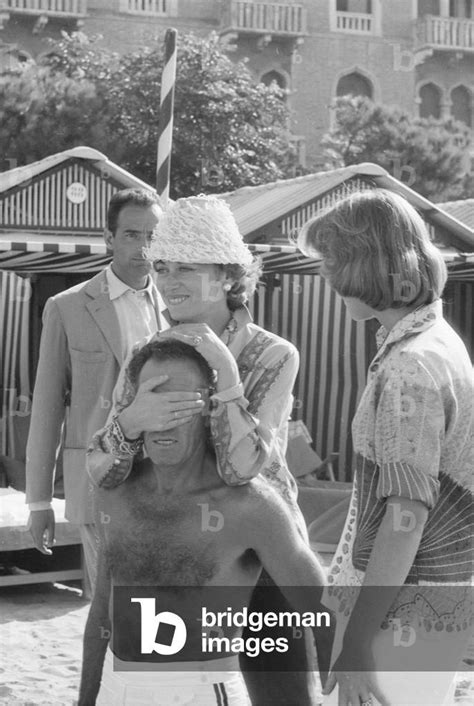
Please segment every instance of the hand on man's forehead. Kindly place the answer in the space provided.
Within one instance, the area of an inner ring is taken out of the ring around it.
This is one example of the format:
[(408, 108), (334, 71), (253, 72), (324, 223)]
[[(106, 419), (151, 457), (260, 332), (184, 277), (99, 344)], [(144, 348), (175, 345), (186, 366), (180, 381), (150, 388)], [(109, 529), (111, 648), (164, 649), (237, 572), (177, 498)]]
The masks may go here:
[[(138, 381), (139, 385), (153, 378), (157, 378), (157, 388), (160, 392), (173, 391), (179, 391), (208, 392), (209, 388), (207, 382), (203, 373), (194, 361), (187, 359), (176, 359), (158, 360), (152, 357), (144, 365), (140, 373)], [(168, 376), (162, 382), (158, 381), (161, 376)]]

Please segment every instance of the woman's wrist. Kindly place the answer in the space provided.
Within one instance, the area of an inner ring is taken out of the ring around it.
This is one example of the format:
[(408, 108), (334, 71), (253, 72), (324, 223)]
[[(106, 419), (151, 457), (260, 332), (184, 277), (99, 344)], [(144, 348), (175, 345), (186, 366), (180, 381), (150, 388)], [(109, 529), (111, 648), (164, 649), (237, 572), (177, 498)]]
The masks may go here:
[(134, 441), (139, 438), (141, 432), (134, 427), (133, 422), (133, 414), (131, 415), (128, 406), (118, 415), (116, 419), (122, 431), (123, 435), (127, 440)]
[(372, 662), (372, 657), (371, 648), (372, 638), (365, 634), (359, 634), (357, 639), (348, 638), (344, 637), (341, 653), (336, 661), (334, 669), (337, 671), (362, 671), (369, 670)]

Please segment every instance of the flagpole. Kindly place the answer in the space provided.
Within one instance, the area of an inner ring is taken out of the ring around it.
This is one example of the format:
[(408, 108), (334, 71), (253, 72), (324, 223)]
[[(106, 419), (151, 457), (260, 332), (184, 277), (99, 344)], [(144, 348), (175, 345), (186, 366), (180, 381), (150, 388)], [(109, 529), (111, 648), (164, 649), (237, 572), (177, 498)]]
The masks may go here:
[(176, 49), (177, 39), (177, 29), (169, 28), (166, 32), (164, 41), (165, 47), (165, 60), (161, 83), (159, 126), (157, 156), (156, 189), (165, 206), (169, 198), (170, 178), (170, 167), (172, 143), (174, 100), (176, 73), (176, 63), (177, 53)]

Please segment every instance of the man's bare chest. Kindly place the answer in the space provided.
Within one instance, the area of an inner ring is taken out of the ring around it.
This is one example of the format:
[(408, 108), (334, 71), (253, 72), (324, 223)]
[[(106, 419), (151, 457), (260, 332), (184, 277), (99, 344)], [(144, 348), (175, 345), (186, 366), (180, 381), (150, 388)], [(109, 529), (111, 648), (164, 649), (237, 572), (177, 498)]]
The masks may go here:
[(108, 514), (109, 520), (105, 528), (105, 551), (114, 582), (119, 583), (162, 586), (195, 586), (213, 583), (221, 576), (232, 572), (232, 568), (235, 563), (245, 570), (245, 547), (240, 546), (235, 530), (233, 517), (220, 505), (204, 494), (177, 497), (161, 496), (129, 488), (126, 494), (124, 489), (116, 496)]

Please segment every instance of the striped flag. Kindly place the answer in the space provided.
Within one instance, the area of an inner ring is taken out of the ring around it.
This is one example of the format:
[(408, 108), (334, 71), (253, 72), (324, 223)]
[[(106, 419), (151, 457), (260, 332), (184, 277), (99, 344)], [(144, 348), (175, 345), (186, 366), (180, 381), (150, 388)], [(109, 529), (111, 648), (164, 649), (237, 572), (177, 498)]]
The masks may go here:
[(177, 31), (171, 28), (166, 31), (165, 38), (165, 61), (161, 84), (160, 112), (158, 146), (156, 184), (157, 193), (166, 205), (169, 196), (170, 166), (172, 143), (174, 96), (176, 73), (176, 59), (177, 55), (176, 48)]

